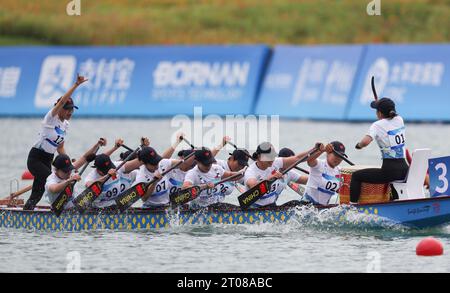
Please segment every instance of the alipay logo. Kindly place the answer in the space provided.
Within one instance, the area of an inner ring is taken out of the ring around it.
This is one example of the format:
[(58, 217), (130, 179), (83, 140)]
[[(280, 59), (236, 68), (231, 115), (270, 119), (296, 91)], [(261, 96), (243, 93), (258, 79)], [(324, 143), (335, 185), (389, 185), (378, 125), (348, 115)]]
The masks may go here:
[(62, 55), (60, 56), (49, 56), (45, 59), (41, 68), (41, 72), (35, 97), (35, 106), (38, 108), (47, 108), (52, 106), (58, 98), (68, 91), (73, 82), (76, 68), (76, 60), (74, 56), (68, 55)]

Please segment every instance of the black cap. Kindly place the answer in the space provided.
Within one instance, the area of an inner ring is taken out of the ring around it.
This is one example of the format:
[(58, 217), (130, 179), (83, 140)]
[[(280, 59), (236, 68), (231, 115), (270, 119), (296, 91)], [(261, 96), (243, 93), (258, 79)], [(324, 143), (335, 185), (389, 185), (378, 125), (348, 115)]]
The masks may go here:
[(100, 171), (104, 174), (105, 174), (111, 169), (116, 167), (113, 163), (108, 155), (104, 154), (99, 154), (101, 155), (96, 156), (95, 160), (94, 165), (93, 167), (97, 168)]
[[(120, 155), (120, 158), (122, 161), (126, 159), (132, 152), (133, 154), (133, 151), (129, 150), (124, 152), (123, 151)], [(137, 158), (137, 154), (135, 152), (130, 158), (129, 160), (133, 160)]]
[(376, 109), (381, 112), (385, 117), (389, 116), (390, 112), (393, 111), (395, 112), (396, 110), (394, 101), (388, 98), (384, 97), (376, 101), (372, 101), (370, 105), (372, 107), (370, 108)]
[(180, 150), (177, 155), (178, 155), (178, 157), (186, 158), (188, 156), (195, 151), (192, 149), (187, 149), (185, 150)]
[(212, 165), (210, 164), (217, 162), (212, 154), (211, 150), (205, 147), (202, 147), (202, 148), (195, 151), (195, 155), (194, 155), (197, 162), (199, 162), (204, 165)]
[(344, 144), (338, 141), (334, 141), (330, 143), (333, 147), (336, 152), (347, 158), (348, 157), (345, 153), (345, 148)]
[[(76, 109), (78, 109), (78, 107), (74, 105), (73, 99), (71, 98), (69, 98), (64, 105), (63, 108), (67, 110), (75, 108)], [(56, 105), (61, 99), (60, 97), (54, 105)]]
[(143, 147), (139, 153), (138, 157), (140, 161), (141, 161), (145, 164), (156, 165), (161, 161), (162, 157), (151, 147)]
[(57, 156), (53, 162), (53, 165), (56, 169), (61, 170), (67, 173), (71, 171), (76, 168), (72, 165), (72, 163), (70, 157), (64, 154), (61, 154)]
[(234, 153), (228, 153), (236, 160), (237, 160), (240, 166), (247, 166), (248, 164), (248, 160), (250, 156), (250, 155), (247, 150), (237, 149), (232, 152)]
[(280, 149), (280, 150), (278, 154), (279, 157), (288, 157), (295, 156), (295, 153), (289, 148), (284, 148)]

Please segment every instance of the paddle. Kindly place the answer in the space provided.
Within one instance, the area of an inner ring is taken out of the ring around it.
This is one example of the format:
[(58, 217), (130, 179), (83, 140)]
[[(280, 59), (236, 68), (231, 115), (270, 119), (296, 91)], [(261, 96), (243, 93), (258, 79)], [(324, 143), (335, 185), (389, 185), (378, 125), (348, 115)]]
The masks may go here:
[[(170, 194), (170, 201), (172, 205), (173, 206), (177, 206), (185, 204), (197, 198), (197, 197), (203, 190), (210, 189), (207, 187), (203, 187), (196, 185), (198, 186), (192, 186), (174, 193)], [(244, 169), (237, 173), (220, 181), (216, 182), (212, 188), (216, 187), (216, 186), (221, 184), (239, 177), (243, 175), (246, 169), (245, 167)]]
[(305, 169), (304, 169), (300, 167), (297, 166), (293, 168), (295, 169), (309, 175), (311, 173)]
[[(109, 174), (107, 174), (105, 179), (101, 182), (97, 181), (93, 183), (87, 188), (74, 200), (74, 204), (80, 213), (84, 212), (85, 209), (89, 207), (94, 200), (101, 194), (104, 185), (112, 176)], [(128, 155), (115, 170), (118, 170), (127, 162), (139, 151), (140, 147), (139, 147)]]
[(371, 84), (372, 90), (374, 97), (375, 101), (379, 100), (378, 99), (378, 96), (376, 91), (374, 79), (374, 76), (372, 76), (371, 80)]
[[(269, 180), (264, 180), (259, 183), (239, 196), (238, 195), (238, 200), (241, 208), (245, 209), (247, 208), (259, 199), (270, 190), (270, 186), (278, 179), (276, 178), (272, 178)], [(307, 154), (292, 164), (281, 172), (281, 174), (285, 174), (294, 168), (299, 164), (309, 159), (310, 156), (317, 151), (318, 151), (318, 147), (314, 147), (314, 148), (310, 150)]]
[(15, 192), (12, 192), (8, 197), (4, 197), (6, 198), (0, 200), (0, 204), (7, 204), (7, 205), (11, 204), (15, 204), (15, 198), (31, 190), (32, 189), (32, 185), (29, 185)]
[(354, 166), (355, 164), (353, 163), (344, 156), (342, 155), (333, 148), (333, 153), (340, 158), (349, 164), (349, 165)]
[(124, 144), (121, 144), (120, 146), (128, 150), (128, 151), (132, 151), (134, 150)]
[[(156, 182), (161, 179), (154, 177), (150, 182), (146, 183), (142, 182), (137, 184), (126, 190), (122, 193), (115, 199), (117, 206), (120, 210), (122, 212), (130, 207), (142, 197), (144, 196), (150, 186)], [(187, 156), (182, 160), (177, 163), (162, 173), (161, 174), (161, 178), (173, 170), (177, 168), (184, 162), (194, 155), (194, 152), (193, 152)]]
[[(59, 217), (61, 213), (62, 213), (67, 202), (68, 202), (70, 198), (73, 194), (74, 187), (77, 181), (71, 181), (60, 193), (56, 199), (51, 205), (51, 209), (54, 214), (58, 217)], [(95, 159), (95, 155), (98, 151), (100, 147), (98, 146), (90, 158), (86, 158), (87, 161), (81, 170), (80, 169), (79, 175), (81, 176), (87, 168), (91, 162)]]
[(187, 139), (182, 136), (181, 135), (181, 139), (185, 142), (193, 149), (195, 149), (195, 148)]

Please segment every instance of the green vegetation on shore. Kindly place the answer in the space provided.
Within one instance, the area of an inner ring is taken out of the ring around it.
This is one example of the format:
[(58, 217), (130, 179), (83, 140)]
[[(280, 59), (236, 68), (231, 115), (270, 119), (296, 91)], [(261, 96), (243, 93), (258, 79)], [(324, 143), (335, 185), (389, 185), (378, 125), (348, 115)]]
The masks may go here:
[(254, 43), (279, 44), (365, 43), (407, 43), (450, 42), (450, 0), (381, 0), (382, 16), (367, 16), (366, 7), (370, 0), (281, 0), (274, 1), (262, 0), (212, 0), (208, 1), (196, 0), (109, 0), (81, 1), (81, 16), (67, 16), (65, 7), (71, 0), (3, 0), (0, 9), (0, 45), (28, 44), (81, 45), (91, 44), (96, 45), (186, 44), (247, 44)]

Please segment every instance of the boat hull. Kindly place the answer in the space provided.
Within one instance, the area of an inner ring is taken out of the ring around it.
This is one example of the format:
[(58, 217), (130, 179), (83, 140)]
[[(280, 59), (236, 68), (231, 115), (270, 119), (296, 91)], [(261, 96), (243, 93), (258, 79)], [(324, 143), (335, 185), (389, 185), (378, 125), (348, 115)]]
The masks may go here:
[(416, 228), (424, 228), (442, 225), (450, 222), (450, 196), (444, 196), (440, 197), (421, 199), (397, 201), (385, 203), (362, 205), (358, 205), (357, 209), (359, 212), (371, 215), (375, 215), (387, 219), (395, 223)]
[[(178, 225), (237, 224), (272, 223), (285, 223), (298, 215), (298, 207), (281, 207), (243, 211), (238, 208), (228, 209), (207, 209), (200, 211), (152, 211), (141, 209), (131, 209), (125, 213), (119, 213), (115, 211), (91, 211), (81, 215), (75, 212), (65, 212), (58, 218), (47, 209), (40, 209), (33, 211), (24, 211), (19, 208), (10, 208), (2, 207), (0, 211), (0, 227), (30, 230), (63, 231), (104, 230), (147, 230), (165, 228)], [(340, 207), (334, 206), (320, 207), (316, 209), (324, 210), (336, 208), (341, 208), (340, 212), (335, 221), (341, 221), (344, 214), (348, 212), (356, 212), (376, 217), (394, 223), (416, 228), (424, 228), (442, 225), (450, 222), (450, 196), (415, 200), (396, 201), (394, 202)]]

